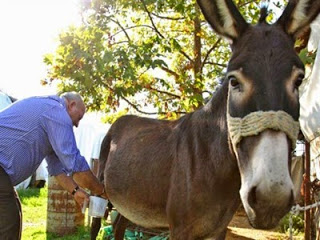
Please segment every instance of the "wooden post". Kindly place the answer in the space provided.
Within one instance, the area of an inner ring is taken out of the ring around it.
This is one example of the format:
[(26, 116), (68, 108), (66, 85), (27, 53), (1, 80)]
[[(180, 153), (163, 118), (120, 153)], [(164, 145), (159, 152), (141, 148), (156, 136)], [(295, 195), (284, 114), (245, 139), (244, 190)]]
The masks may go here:
[[(305, 206), (309, 205), (311, 204), (310, 195), (310, 144), (307, 140), (305, 143), (305, 182), (304, 186), (305, 200)], [(304, 212), (304, 229), (305, 235), (304, 239), (307, 240), (311, 240), (311, 220), (310, 216), (311, 210), (309, 209)]]

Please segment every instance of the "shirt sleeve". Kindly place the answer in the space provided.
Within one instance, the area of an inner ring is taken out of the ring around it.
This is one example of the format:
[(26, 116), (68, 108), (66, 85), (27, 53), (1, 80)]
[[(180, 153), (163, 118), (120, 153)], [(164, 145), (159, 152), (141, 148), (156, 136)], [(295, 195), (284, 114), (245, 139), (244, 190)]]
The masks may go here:
[(43, 127), (47, 134), (50, 143), (54, 152), (54, 154), (49, 155), (46, 157), (48, 165), (48, 171), (50, 175), (58, 175), (62, 173), (67, 173), (65, 174), (70, 175), (74, 172), (78, 172), (85, 171), (90, 169), (88, 164), (84, 157), (80, 153), (76, 145), (72, 122), (70, 117), (66, 111), (63, 106), (56, 106), (51, 109), (43, 114), (41, 121)]
[[(66, 170), (61, 161), (59, 161), (59, 159), (55, 153), (49, 155), (45, 158), (48, 165), (48, 172), (50, 176), (56, 176), (62, 173), (64, 173), (68, 175), (70, 175), (70, 173), (66, 171)], [(89, 170), (90, 168), (86, 161), (84, 162), (80, 161), (76, 161), (76, 164), (74, 169), (73, 172), (80, 172)], [(77, 164), (78, 163), (80, 164)]]

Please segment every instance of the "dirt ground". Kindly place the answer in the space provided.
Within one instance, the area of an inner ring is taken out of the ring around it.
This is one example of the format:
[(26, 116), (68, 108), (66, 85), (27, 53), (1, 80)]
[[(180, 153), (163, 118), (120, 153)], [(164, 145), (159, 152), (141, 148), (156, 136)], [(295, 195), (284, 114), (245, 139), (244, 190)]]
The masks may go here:
[[(260, 230), (254, 229), (251, 227), (245, 214), (243, 211), (238, 211), (233, 218), (233, 219), (229, 225), (226, 239), (229, 240), (285, 240), (289, 239), (289, 236), (275, 231)], [(293, 237), (294, 240), (303, 240), (303, 236), (299, 237)]]
[[(242, 209), (240, 208), (234, 216), (228, 227), (227, 236), (226, 235), (226, 240), (288, 240), (290, 239), (288, 234), (279, 233), (277, 230), (260, 230), (252, 228), (249, 223), (246, 215), (243, 208)], [(304, 236), (295, 236), (294, 235), (293, 240), (304, 240)], [(137, 226), (133, 225), (131, 229), (135, 230)], [(109, 220), (111, 224), (111, 219), (109, 219)]]

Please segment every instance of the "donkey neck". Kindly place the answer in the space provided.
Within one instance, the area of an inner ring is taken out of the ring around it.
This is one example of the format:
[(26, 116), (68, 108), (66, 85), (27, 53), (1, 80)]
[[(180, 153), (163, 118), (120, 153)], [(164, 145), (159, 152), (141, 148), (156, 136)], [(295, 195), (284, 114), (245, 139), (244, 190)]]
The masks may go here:
[(226, 117), (227, 105), (228, 85), (228, 84), (227, 80), (224, 80), (222, 84), (216, 92), (214, 92), (212, 97), (209, 101), (199, 112), (203, 111), (204, 113), (200, 114), (202, 115), (203, 114), (209, 118), (209, 121), (215, 121), (219, 122), (219, 124), (220, 128), (224, 129), (227, 131)]
[(214, 93), (212, 98), (205, 106), (189, 115), (187, 115), (183, 122), (180, 126), (180, 131), (188, 126), (189, 130), (193, 137), (193, 141), (198, 141), (205, 145), (210, 149), (214, 146), (221, 146), (214, 149), (215, 153), (213, 154), (218, 158), (214, 161), (220, 161), (219, 159), (223, 159), (222, 161), (225, 161), (227, 157), (229, 159), (235, 163), (236, 161), (229, 145), (228, 140), (228, 134), (226, 114), (227, 105), (228, 83), (227, 81), (224, 81), (221, 87)]

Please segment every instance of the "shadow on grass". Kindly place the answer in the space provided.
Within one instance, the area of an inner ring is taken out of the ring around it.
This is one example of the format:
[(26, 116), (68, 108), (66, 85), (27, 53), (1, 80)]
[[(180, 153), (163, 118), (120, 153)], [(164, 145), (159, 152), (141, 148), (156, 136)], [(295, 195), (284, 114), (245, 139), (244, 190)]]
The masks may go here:
[(47, 189), (45, 188), (29, 188), (25, 189), (21, 189), (17, 190), (20, 200), (22, 204), (27, 204), (27, 202), (31, 199), (39, 199), (39, 201), (43, 201), (47, 199)]
[(38, 188), (28, 188), (26, 189), (19, 189), (18, 192), (20, 199), (23, 199), (33, 197), (39, 197), (40, 195), (40, 190), (42, 189)]
[(70, 234), (62, 236), (60, 236), (56, 234), (47, 232), (46, 236), (46, 240), (86, 240), (90, 239), (90, 230), (88, 227), (80, 226), (82, 227), (78, 227), (76, 232), (74, 234)]

